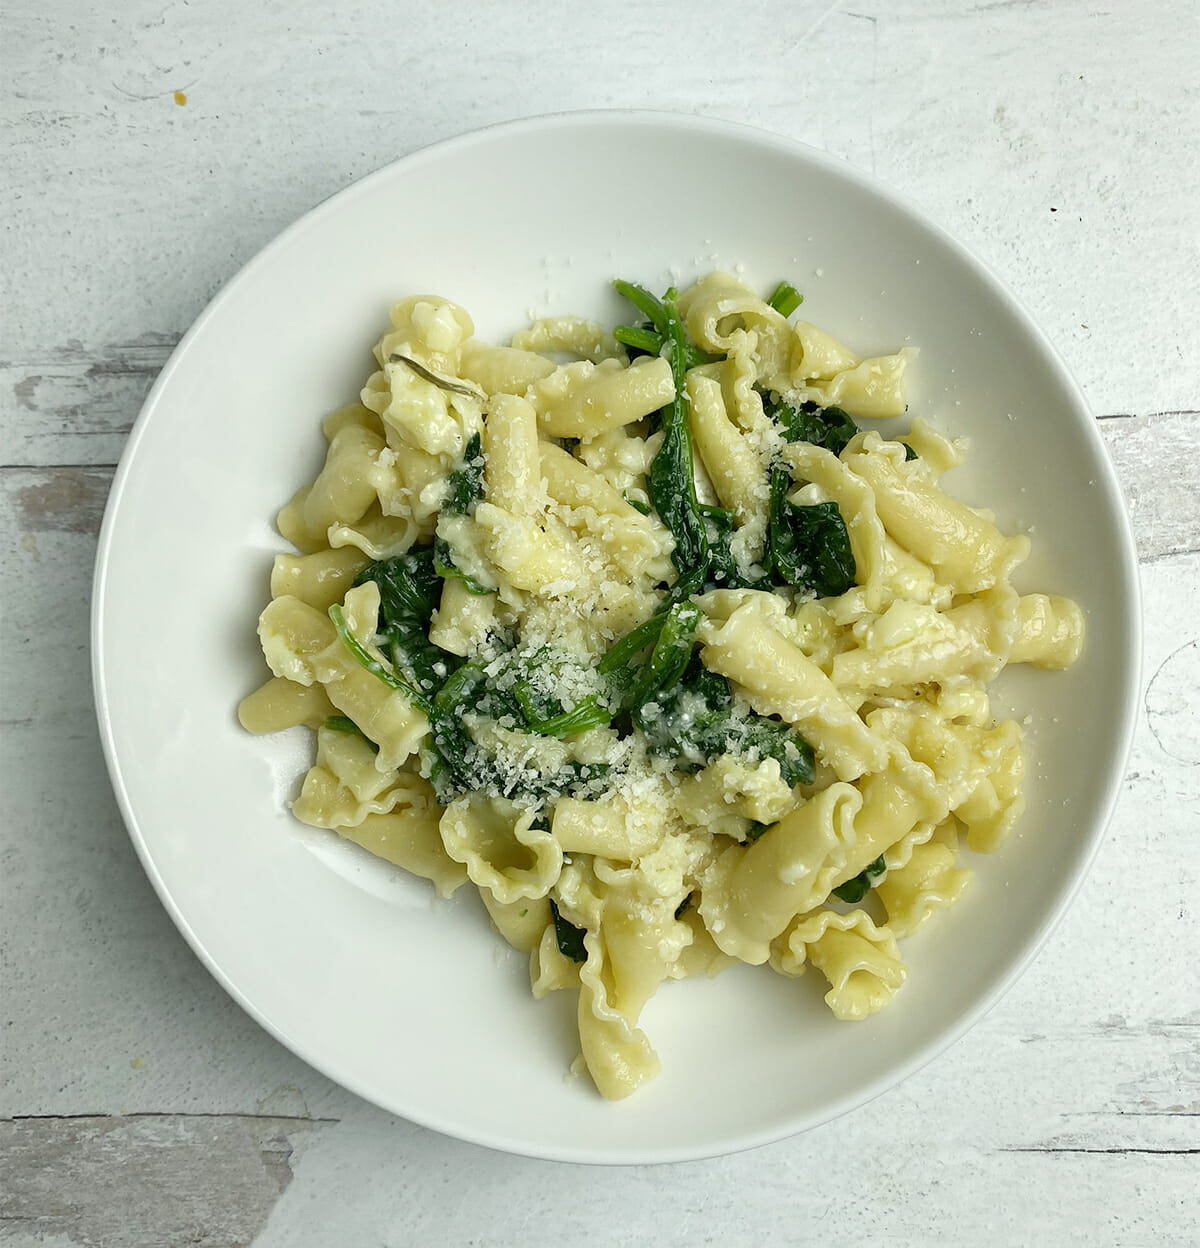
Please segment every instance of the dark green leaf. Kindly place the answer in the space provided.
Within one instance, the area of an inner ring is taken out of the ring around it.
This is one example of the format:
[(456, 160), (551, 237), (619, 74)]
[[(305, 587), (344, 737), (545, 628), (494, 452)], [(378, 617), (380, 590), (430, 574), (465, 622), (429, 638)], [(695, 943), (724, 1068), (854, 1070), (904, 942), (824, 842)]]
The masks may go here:
[(671, 531), (675, 541), (673, 560), (680, 574), (708, 564), (707, 533), (695, 493), (692, 447), (685, 385), (688, 341), (670, 289), (661, 301), (641, 286), (618, 279), (613, 286), (646, 316), (662, 340), (661, 354), (669, 361), (675, 386), (675, 397), (660, 413), (663, 442), (651, 465), (647, 479), (648, 492), (656, 512)]
[(606, 725), (611, 721), (612, 713), (600, 704), (595, 695), (584, 698), (569, 711), (563, 710), (560, 703), (556, 714), (547, 715), (542, 701), (533, 696), (527, 684), (514, 685), (513, 693), (522, 713), (524, 725), (528, 730), (537, 734), (565, 738), (594, 727)]
[(612, 645), (600, 662), (597, 669), (602, 676), (618, 672), (634, 661), (643, 650), (655, 643), (667, 617), (665, 612), (651, 617)]
[(831, 891), (832, 895), (847, 903), (854, 904), (862, 900), (872, 886), (872, 879), (882, 874), (886, 870), (885, 857), (881, 855), (856, 876)]
[(441, 585), (433, 547), (421, 546), (393, 558), (369, 563), (355, 579), (356, 586), (372, 580), (380, 591), (380, 608), (377, 626), (380, 646), (391, 658), (393, 669), (427, 702), (447, 675), (461, 661), (430, 642), (427, 635), (432, 614), (440, 599)]
[(773, 759), (779, 763), (782, 780), (790, 786), (813, 783), (815, 775), (814, 753), (811, 746), (792, 729), (782, 722), (759, 716), (751, 716), (736, 722), (729, 735), (730, 752), (741, 754), (755, 753), (760, 760)]
[(702, 618), (701, 610), (690, 602), (682, 602), (672, 606), (665, 614), (650, 656), (633, 679), (623, 703), (628, 708), (639, 707), (654, 697), (659, 691), (676, 683), (690, 661), (696, 631)]
[[(425, 748), (428, 769), (441, 805), (466, 792), (480, 791), (539, 800), (584, 788), (609, 770), (608, 765), (570, 762), (548, 776), (529, 768), (516, 773), (510, 763), (503, 768), (494, 757), (489, 757), (469, 736), (463, 718), (472, 713), (498, 720), (510, 715), (518, 730), (539, 731), (526, 723), (518, 696), (490, 687), (483, 664), (467, 662), (450, 675), (434, 698), (429, 713), (431, 732)], [(608, 719), (608, 710), (586, 700), (570, 712), (561, 713), (559, 724), (546, 722), (542, 729), (552, 735), (567, 736)]]
[(857, 569), (845, 524), (836, 503), (831, 501), (808, 505), (794, 505), (786, 497), (793, 484), (786, 468), (777, 467), (772, 470), (767, 551), (767, 560), (773, 581), (812, 591), (822, 598), (841, 595), (854, 584)]
[(467, 442), (462, 463), (450, 474), (447, 496), (442, 505), (441, 511), (450, 514), (469, 514), (483, 495), (484, 463), (480, 433), (475, 433)]
[(760, 391), (765, 413), (779, 425), (788, 441), (813, 443), (838, 455), (859, 430), (849, 413), (836, 406), (824, 408), (811, 401), (806, 401), (798, 407), (791, 405), (774, 391)]
[(560, 952), (566, 957), (578, 963), (583, 963), (588, 959), (584, 942), (585, 930), (574, 926), (562, 916), (554, 900), (550, 898), (550, 907), (554, 925), (557, 944)]
[(699, 504), (698, 509), (705, 522), (708, 545), (708, 566), (703, 581), (692, 592), (698, 592), (706, 586), (718, 588), (762, 588), (762, 582), (749, 579), (743, 574), (732, 554), (731, 539), (733, 535), (733, 513), (727, 509), (707, 504)]
[(429, 711), (432, 741), (454, 779), (461, 784), (461, 792), (473, 788), (469, 757), (474, 746), (463, 724), (464, 716), (478, 708), (479, 696), (486, 682), (486, 674), (479, 663), (467, 663), (458, 668), (444, 683), (432, 701)]
[(645, 735), (650, 751), (675, 759), (677, 766), (694, 771), (721, 754), (748, 755), (762, 759), (773, 758), (779, 763), (782, 778), (790, 785), (813, 782), (814, 764), (812, 748), (789, 726), (764, 716), (735, 714), (729, 683), (724, 677), (703, 667), (697, 656), (674, 685), (656, 693), (653, 700), (633, 710), (633, 720)]
[(417, 629), (424, 632), (440, 597), (440, 582), (434, 567), (434, 555), (431, 546), (417, 547), (390, 559), (368, 563), (354, 580), (355, 587), (373, 580), (380, 590), (380, 614), (381, 628)]

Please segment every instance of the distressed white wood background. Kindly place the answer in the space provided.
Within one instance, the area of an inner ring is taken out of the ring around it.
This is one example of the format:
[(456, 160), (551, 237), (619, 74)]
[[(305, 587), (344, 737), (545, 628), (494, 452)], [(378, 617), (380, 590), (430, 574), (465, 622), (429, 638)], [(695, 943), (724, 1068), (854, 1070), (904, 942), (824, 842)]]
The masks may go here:
[[(871, 0), (571, 6), (508, 2), (211, 3), (8, 0), (1, 17), (3, 261), (0, 265), (0, 833), (3, 842), (0, 1241), (15, 1245), (131, 1245), (686, 1244), (1194, 1244), (1200, 1241), (1200, 479), (1195, 452), (1200, 436), (1200, 23), (1194, 2)], [(91, 711), (87, 609), (96, 533), (113, 467), (148, 386), (180, 335), (216, 290), (279, 229), (344, 184), (424, 144), (487, 123), (548, 111), (610, 106), (669, 108), (749, 122), (802, 139), (871, 171), (918, 203), (995, 267), (1050, 333), (1088, 394), (1127, 492), (1140, 550), (1146, 613), (1144, 692), (1131, 767), (1108, 839), (1076, 905), (1029, 973), (967, 1038), (893, 1092), (826, 1128), (746, 1155), (664, 1168), (589, 1169), (510, 1158), (437, 1136), (361, 1103), (291, 1056), (234, 1005), (189, 952), (143, 877), (111, 797)]]

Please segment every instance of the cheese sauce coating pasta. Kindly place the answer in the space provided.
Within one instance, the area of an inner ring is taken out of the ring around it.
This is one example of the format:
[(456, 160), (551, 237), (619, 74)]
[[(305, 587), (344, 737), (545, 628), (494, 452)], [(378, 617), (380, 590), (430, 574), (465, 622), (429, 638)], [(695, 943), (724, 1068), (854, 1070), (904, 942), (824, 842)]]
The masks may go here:
[(730, 274), (712, 273), (681, 294), (616, 283), (636, 313), (615, 331), (577, 317), (538, 321), (502, 346), (478, 341), (469, 313), (440, 296), (411, 296), (396, 304), (358, 402), (327, 417), (325, 466), (279, 513), (279, 530), (298, 552), (277, 555), (258, 634), (272, 678), (242, 702), (238, 715), (252, 733), (306, 725), (316, 730), (316, 758), (293, 805), (294, 814), (428, 880), (442, 897), (471, 882), (502, 939), (529, 957), (532, 994), (576, 993), (581, 1061), (603, 1097), (623, 1098), (660, 1069), (639, 1017), (660, 983), (751, 962), (790, 978), (815, 967), (836, 1018), (858, 1021), (888, 1004), (908, 975), (898, 945), (970, 885), (967, 854), (997, 850), (1022, 814), (1025, 761), (1019, 724), (993, 718), (987, 686), (1010, 661), (1063, 669), (1080, 655), (1084, 624), (1077, 604), (1056, 595), (1018, 592), (1010, 582), (1030, 543), (942, 490), (939, 480), (967, 451), (919, 419), (895, 436), (856, 423), (902, 417), (912, 349), (866, 360), (816, 326), (791, 318), (800, 296), (783, 282), (768, 301)]

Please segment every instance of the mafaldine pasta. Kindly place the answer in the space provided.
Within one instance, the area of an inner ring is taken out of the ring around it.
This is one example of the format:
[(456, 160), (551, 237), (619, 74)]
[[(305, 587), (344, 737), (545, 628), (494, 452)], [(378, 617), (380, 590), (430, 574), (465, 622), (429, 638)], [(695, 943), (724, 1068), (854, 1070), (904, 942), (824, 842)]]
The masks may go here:
[(660, 983), (751, 962), (789, 978), (815, 967), (834, 1017), (859, 1021), (890, 1003), (908, 975), (898, 944), (959, 897), (973, 876), (963, 857), (997, 849), (1022, 815), (1025, 760), (1019, 723), (993, 717), (987, 686), (1010, 661), (1063, 669), (1081, 652), (1083, 617), (1073, 601), (1012, 586), (1031, 543), (940, 488), (942, 477), (967, 451), (919, 418), (894, 436), (859, 428), (858, 419), (888, 426), (906, 413), (905, 378), (916, 351), (866, 358), (794, 315), (800, 296), (783, 282), (768, 300), (729, 274), (711, 273), (681, 294), (615, 283), (634, 309), (614, 331), (578, 317), (538, 321), (501, 346), (477, 340), (468, 312), (439, 296), (412, 296), (396, 304), (359, 401), (325, 418), (325, 466), (280, 512), (278, 527), (297, 552), (277, 555), (258, 634), (272, 678), (240, 704), (241, 723), (255, 733), (306, 725), (316, 730), (316, 757), (293, 804), (294, 814), (430, 881), (441, 896), (474, 884), (500, 937), (529, 957), (532, 994), (576, 993), (581, 1060), (603, 1097), (625, 1098), (660, 1068), (638, 1018)]

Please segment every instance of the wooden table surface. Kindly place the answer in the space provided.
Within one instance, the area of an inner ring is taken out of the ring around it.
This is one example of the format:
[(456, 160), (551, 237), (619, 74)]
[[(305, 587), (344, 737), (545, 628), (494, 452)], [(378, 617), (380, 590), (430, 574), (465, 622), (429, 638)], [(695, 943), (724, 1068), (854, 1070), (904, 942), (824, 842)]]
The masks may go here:
[[(1200, 20), (1194, 2), (1031, 0), (558, 6), (512, 3), (152, 3), (12, 2), (0, 18), (3, 113), (0, 407), (0, 835), (3, 843), (0, 1242), (17, 1245), (166, 1245), (643, 1244), (1194, 1244), (1200, 1241), (1200, 481), (1195, 450), (1200, 433)], [(260, 1030), (202, 969), (144, 878), (111, 796), (91, 706), (87, 619), (96, 536), (114, 466), (148, 387), (180, 336), (220, 286), (281, 228), (344, 184), (428, 143), (495, 121), (558, 110), (633, 106), (703, 113), (771, 128), (842, 157), (907, 195), (993, 266), (1046, 329), (1086, 391), (1127, 494), (1140, 555), (1146, 629), (1143, 692), (1132, 758), (1113, 825), (1078, 900), (1031, 969), (969, 1036), (889, 1094), (827, 1127), (750, 1153), (680, 1166), (602, 1169), (528, 1161), (466, 1145), (393, 1118), (330, 1083)]]

